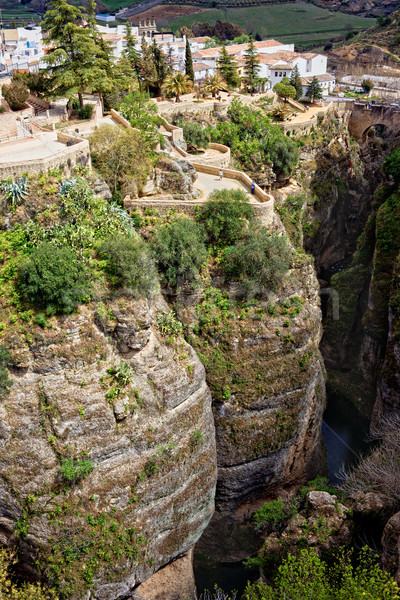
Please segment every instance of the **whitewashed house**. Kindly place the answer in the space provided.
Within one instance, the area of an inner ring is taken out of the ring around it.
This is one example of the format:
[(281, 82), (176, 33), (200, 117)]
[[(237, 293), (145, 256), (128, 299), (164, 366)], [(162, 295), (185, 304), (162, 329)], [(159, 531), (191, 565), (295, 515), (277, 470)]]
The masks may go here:
[(21, 27), (14, 29), (2, 29), (0, 32), (0, 64), (5, 68), (1, 69), (11, 72), (15, 70), (34, 72), (38, 72), (41, 59), (44, 55), (43, 40), (41, 27), (33, 25), (29, 25), (26, 27)]
[(209, 77), (213, 76), (215, 73), (215, 69), (214, 69), (207, 64), (206, 63), (196, 62), (197, 63), (193, 63), (193, 67), (195, 80), (195, 83), (200, 83), (202, 82)]

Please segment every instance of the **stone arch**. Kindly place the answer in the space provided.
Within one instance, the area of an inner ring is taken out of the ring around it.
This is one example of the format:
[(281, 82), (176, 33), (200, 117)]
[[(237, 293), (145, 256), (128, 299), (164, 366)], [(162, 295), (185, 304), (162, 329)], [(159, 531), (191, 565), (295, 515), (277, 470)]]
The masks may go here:
[(364, 131), (362, 135), (362, 141), (366, 141), (366, 139), (372, 135), (374, 135), (383, 139), (389, 135), (390, 135), (390, 129), (387, 124), (383, 123), (374, 123), (369, 125)]

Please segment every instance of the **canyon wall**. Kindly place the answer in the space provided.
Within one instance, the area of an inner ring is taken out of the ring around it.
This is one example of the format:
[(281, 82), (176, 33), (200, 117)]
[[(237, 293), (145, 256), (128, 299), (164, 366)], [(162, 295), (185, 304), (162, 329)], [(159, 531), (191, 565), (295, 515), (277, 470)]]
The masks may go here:
[[(91, 589), (90, 598), (114, 600), (126, 595), (158, 569), (176, 559), (193, 547), (213, 514), (216, 477), (215, 438), (210, 396), (203, 367), (193, 349), (179, 336), (163, 337), (157, 325), (158, 316), (169, 309), (160, 297), (139, 302), (122, 296), (107, 303), (82, 307), (78, 314), (55, 319), (51, 328), (30, 327), (29, 343), (10, 333), (7, 340), (13, 356), (12, 389), (1, 406), (0, 463), (1, 481), (0, 540), (6, 546), (19, 545), (24, 574), (39, 575), (54, 583), (67, 598), (87, 597), (86, 590)], [(77, 467), (90, 460), (93, 469), (86, 478), (72, 478), (65, 469), (65, 459), (72, 459)], [(175, 596), (165, 588), (165, 598)]]

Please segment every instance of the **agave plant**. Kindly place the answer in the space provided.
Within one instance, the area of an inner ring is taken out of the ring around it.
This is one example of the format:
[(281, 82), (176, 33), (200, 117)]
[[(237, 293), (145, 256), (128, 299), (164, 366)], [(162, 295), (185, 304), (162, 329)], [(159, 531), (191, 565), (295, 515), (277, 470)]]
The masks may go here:
[(64, 180), (61, 184), (59, 192), (61, 196), (69, 194), (72, 190), (76, 188), (79, 182), (76, 178), (72, 178)]
[(0, 187), (1, 191), (5, 192), (5, 197), (6, 201), (10, 203), (13, 207), (16, 206), (24, 201), (28, 193), (29, 187), (29, 183), (27, 178), (24, 176), (18, 180), (12, 181), (5, 181), (1, 182)]

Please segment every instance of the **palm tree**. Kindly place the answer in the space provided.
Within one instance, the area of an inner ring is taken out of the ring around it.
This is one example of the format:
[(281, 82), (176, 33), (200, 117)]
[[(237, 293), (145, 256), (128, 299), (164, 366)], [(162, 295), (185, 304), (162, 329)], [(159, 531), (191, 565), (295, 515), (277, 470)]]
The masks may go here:
[(180, 95), (191, 91), (193, 85), (192, 82), (187, 75), (179, 72), (171, 72), (167, 77), (164, 82), (164, 89), (167, 94), (174, 93), (176, 96), (176, 102), (180, 102)]
[(221, 90), (227, 90), (228, 88), (227, 84), (221, 74), (217, 72), (215, 75), (207, 77), (204, 83), (204, 88), (207, 92), (211, 92), (213, 97), (215, 97), (217, 93)]

